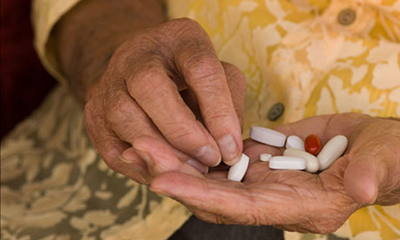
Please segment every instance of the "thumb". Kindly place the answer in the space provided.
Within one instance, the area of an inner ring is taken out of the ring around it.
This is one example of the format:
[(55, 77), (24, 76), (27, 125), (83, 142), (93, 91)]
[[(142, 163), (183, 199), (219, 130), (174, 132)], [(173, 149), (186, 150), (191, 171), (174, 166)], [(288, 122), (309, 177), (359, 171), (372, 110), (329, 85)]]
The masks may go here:
[(363, 205), (369, 205), (375, 203), (377, 199), (379, 191), (379, 186), (382, 180), (385, 175), (385, 168), (383, 162), (375, 155), (359, 154), (355, 154), (350, 161), (345, 173), (344, 178), (344, 184), (345, 190), (350, 197), (356, 202)]

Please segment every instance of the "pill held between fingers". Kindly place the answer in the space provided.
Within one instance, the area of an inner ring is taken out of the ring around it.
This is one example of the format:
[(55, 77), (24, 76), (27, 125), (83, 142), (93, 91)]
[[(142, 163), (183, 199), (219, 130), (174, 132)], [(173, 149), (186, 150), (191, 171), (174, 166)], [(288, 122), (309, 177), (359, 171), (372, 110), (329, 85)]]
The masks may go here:
[(269, 161), (269, 168), (272, 169), (291, 170), (302, 170), (306, 169), (306, 160), (302, 158), (297, 157), (281, 156), (273, 156)]
[(260, 154), (260, 161), (264, 162), (268, 162), (272, 157), (272, 155), (267, 153), (262, 153), (264, 154)]
[(282, 133), (278, 132), (271, 129), (256, 126), (252, 127), (251, 126), (250, 137), (251, 139), (256, 141), (262, 143), (272, 146), (278, 147), (282, 147), (285, 145), (286, 137), (287, 136)]
[(285, 144), (286, 149), (293, 148), (298, 149), (304, 151), (305, 151), (304, 142), (300, 137), (293, 135), (292, 135), (288, 137), (286, 141), (286, 146)]
[(306, 162), (306, 171), (312, 173), (314, 173), (318, 171), (319, 169), (319, 162), (317, 158), (313, 155), (307, 152), (293, 148), (288, 148), (290, 149), (286, 149), (283, 154), (285, 156), (298, 157), (303, 158)]
[(305, 145), (305, 150), (310, 153), (314, 155), (317, 155), (321, 150), (322, 146), (320, 138), (316, 135), (314, 134), (312, 134), (306, 137), (304, 145)]
[(329, 140), (322, 149), (320, 153), (318, 154), (317, 158), (319, 161), (320, 167), (319, 165), (319, 170), (321, 171), (326, 169), (330, 166), (344, 153), (346, 149), (348, 144), (348, 140), (345, 136), (341, 135), (338, 135)]
[(242, 154), (240, 159), (239, 162), (238, 162), (229, 169), (228, 178), (229, 180), (236, 181), (240, 182), (243, 178), (247, 170), (249, 163), (249, 158), (247, 155), (243, 154)]

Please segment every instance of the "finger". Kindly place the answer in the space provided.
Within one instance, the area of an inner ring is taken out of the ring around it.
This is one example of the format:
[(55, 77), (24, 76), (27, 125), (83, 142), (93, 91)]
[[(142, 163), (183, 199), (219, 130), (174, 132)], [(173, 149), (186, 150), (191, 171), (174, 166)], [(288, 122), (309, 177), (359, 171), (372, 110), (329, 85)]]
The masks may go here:
[(354, 140), (350, 145), (350, 150), (348, 155), (350, 162), (344, 176), (344, 184), (347, 193), (357, 202), (365, 205), (375, 203), (383, 205), (390, 205), (400, 202), (400, 176), (397, 165), (400, 166), (400, 132), (398, 126), (394, 125), (390, 121), (372, 119), (357, 135)]
[[(227, 165), (232, 165), (239, 160), (242, 149), (241, 126), (233, 104), (230, 91), (223, 67), (212, 48), (207, 46), (212, 46), (208, 39), (200, 39), (196, 46), (206, 46), (193, 48), (192, 43), (183, 44), (175, 56), (178, 68), (190, 88), (194, 93), (198, 101), (204, 122), (212, 136), (216, 139), (224, 161)], [(240, 75), (231, 75), (236, 77)]]
[(128, 164), (128, 168), (132, 168), (131, 169), (136, 171), (138, 174), (137, 178), (139, 183), (143, 184), (148, 185), (151, 183), (155, 176), (152, 176), (149, 172), (148, 168), (145, 161), (141, 158), (139, 154), (137, 154), (133, 148), (129, 147), (121, 154), (120, 159), (124, 163)]
[(173, 171), (178, 171), (190, 174), (196, 176), (201, 176), (201, 174), (206, 174), (208, 170), (208, 167), (193, 159), (188, 160), (187, 162), (183, 162), (178, 159), (175, 155), (171, 146), (155, 139), (150, 137), (143, 137), (136, 139), (133, 146), (135, 150), (135, 152), (139, 154), (142, 159), (146, 161), (147, 166), (152, 176), (157, 176), (163, 173)]
[[(375, 204), (379, 196), (379, 204), (392, 204), (386, 202), (386, 199), (392, 198), (397, 194), (393, 190), (397, 188), (398, 190), (399, 181), (399, 177), (393, 169), (393, 164), (388, 163), (387, 156), (391, 156), (393, 154), (388, 150), (389, 155), (385, 153), (382, 150), (377, 153), (372, 153), (372, 151), (366, 151), (355, 154), (351, 158), (348, 168), (346, 170), (344, 177), (344, 184), (346, 192), (358, 203), (365, 205)], [(374, 145), (371, 149), (376, 149)], [(396, 198), (400, 200), (400, 197)]]
[[(236, 114), (239, 119), (240, 124), (241, 128), (243, 126), (244, 100), (245, 100), (246, 88), (245, 77), (238, 68), (231, 64), (222, 61), (222, 65), (224, 68), (224, 70), (228, 84), (229, 89), (231, 93), (233, 103)], [(195, 115), (197, 119), (204, 123), (201, 114), (197, 99), (195, 95), (191, 89), (187, 88), (187, 89), (180, 91), (180, 93), (185, 102)]]
[(110, 130), (106, 124), (105, 119), (102, 115), (96, 115), (97, 111), (96, 111), (91, 103), (88, 103), (85, 107), (85, 126), (87, 130), (89, 136), (93, 144), (97, 151), (103, 159), (108, 166), (115, 171), (120, 173), (126, 176), (139, 183), (146, 184), (146, 174), (147, 170), (145, 165), (141, 164), (141, 160), (136, 156), (132, 159), (136, 159), (136, 161), (130, 160), (133, 162), (127, 162), (120, 158), (123, 151), (129, 147), (129, 145), (121, 140)]
[[(375, 161), (371, 161), (370, 156), (364, 156), (364, 160), (356, 159), (354, 163), (349, 164), (348, 168), (345, 174), (345, 181), (344, 183), (346, 192), (353, 198), (355, 202), (365, 205), (371, 204), (375, 202), (378, 195), (378, 181), (376, 173), (377, 169), (381, 169), (380, 166), (376, 166)], [(379, 167), (376, 169), (372, 169), (372, 167)]]
[(135, 75), (127, 79), (127, 86), (130, 94), (137, 102), (154, 123), (165, 138), (175, 147), (199, 160), (209, 166), (217, 165), (220, 161), (221, 157), (217, 145), (210, 135), (201, 123), (196, 120), (195, 116), (186, 105), (183, 101), (178, 92), (176, 86), (169, 77), (165, 71), (164, 67), (159, 63), (153, 61), (152, 65), (136, 66)]
[(238, 117), (241, 128), (243, 128), (244, 118), (244, 106), (247, 87), (246, 86), (246, 80), (244, 74), (240, 71), (241, 70), (232, 64), (226, 62), (222, 62), (222, 66), (223, 66), (228, 85), (231, 95), (233, 104), (237, 117)]
[[(150, 136), (167, 143), (152, 121), (143, 110), (130, 96), (126, 89), (125, 82), (123, 81), (114, 81), (112, 86), (109, 87), (106, 106), (107, 118), (106, 116), (107, 123), (120, 139), (132, 144), (136, 138), (143, 136)], [(174, 151), (177, 157), (183, 161), (187, 161), (191, 157), (175, 148)], [(135, 155), (125, 154), (125, 160), (135, 161)], [(128, 158), (132, 156), (132, 160)]]

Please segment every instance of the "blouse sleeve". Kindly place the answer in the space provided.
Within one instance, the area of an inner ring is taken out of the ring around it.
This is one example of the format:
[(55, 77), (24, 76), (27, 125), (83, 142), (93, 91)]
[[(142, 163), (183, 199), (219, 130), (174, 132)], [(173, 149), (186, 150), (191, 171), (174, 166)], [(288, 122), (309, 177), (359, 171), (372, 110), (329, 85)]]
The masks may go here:
[(48, 72), (60, 82), (65, 85), (67, 82), (66, 78), (62, 74), (59, 62), (56, 55), (55, 47), (52, 35), (52, 31), (57, 22), (61, 19), (61, 17), (73, 8), (77, 4), (82, 0), (33, 0), (32, 5), (32, 18), (34, 34), (34, 46), (42, 63)]

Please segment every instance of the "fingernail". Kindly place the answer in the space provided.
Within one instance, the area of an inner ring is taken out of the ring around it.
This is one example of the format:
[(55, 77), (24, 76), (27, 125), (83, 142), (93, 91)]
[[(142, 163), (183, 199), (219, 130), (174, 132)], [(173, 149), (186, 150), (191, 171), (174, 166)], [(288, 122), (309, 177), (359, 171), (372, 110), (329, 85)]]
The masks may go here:
[(217, 166), (221, 161), (221, 157), (218, 151), (212, 147), (210, 146), (204, 146), (197, 149), (195, 155), (196, 159), (197, 159), (208, 166)]
[(187, 162), (187, 164), (188, 164), (194, 168), (202, 174), (204, 175), (208, 173), (208, 167), (198, 161), (193, 159), (189, 159)]
[(152, 160), (149, 153), (147, 151), (140, 149), (135, 148), (136, 153), (140, 156), (140, 158), (144, 160), (147, 164), (149, 166), (153, 165), (152, 164)]
[(133, 148), (130, 148), (126, 150), (121, 154), (122, 155), (118, 158), (123, 162), (129, 164), (134, 163), (137, 158), (137, 156)]
[(238, 149), (238, 147), (235, 140), (234, 139), (230, 133), (219, 140), (218, 143), (224, 162), (228, 165), (232, 165), (238, 162), (240, 158), (240, 154), (241, 154)]
[(133, 163), (133, 161), (126, 159), (121, 155), (119, 158), (122, 162), (129, 164)]
[(138, 164), (137, 159), (137, 155), (135, 155), (135, 159), (129, 160), (124, 158), (123, 155), (125, 154), (123, 154), (118, 158), (123, 162), (131, 165), (129, 167), (131, 171), (137, 172), (141, 174), (147, 171), (148, 170), (142, 167), (142, 166)]

